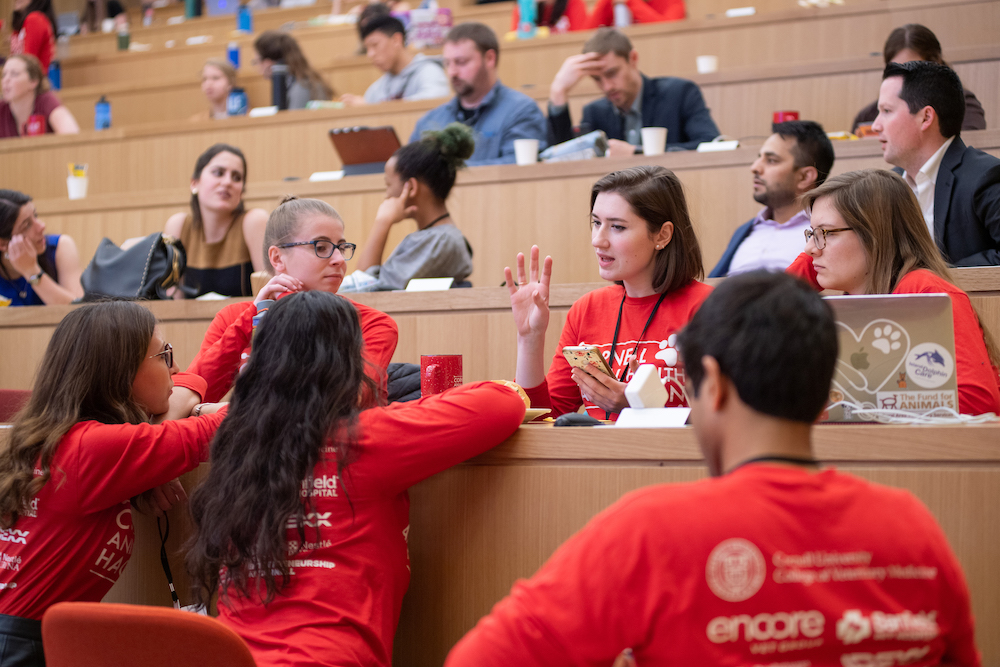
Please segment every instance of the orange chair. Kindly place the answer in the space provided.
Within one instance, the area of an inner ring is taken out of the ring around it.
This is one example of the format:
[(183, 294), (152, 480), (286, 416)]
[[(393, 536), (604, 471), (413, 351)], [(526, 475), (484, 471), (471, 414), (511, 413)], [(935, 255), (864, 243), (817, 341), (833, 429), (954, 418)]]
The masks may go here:
[(235, 632), (213, 618), (172, 608), (104, 603), (65, 602), (52, 605), (42, 618), (42, 637), (47, 667), (256, 667), (248, 647)]
[(30, 398), (31, 394), (31, 390), (4, 389), (0, 389), (0, 423), (5, 422), (9, 422), (18, 411), (25, 406)]

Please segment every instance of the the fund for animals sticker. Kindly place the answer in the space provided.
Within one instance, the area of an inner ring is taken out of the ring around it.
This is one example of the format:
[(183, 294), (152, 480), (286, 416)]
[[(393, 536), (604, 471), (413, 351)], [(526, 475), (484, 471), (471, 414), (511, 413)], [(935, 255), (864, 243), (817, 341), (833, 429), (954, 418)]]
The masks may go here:
[(719, 598), (731, 602), (736, 602), (748, 599), (761, 589), (766, 576), (766, 562), (760, 550), (750, 541), (740, 538), (732, 538), (723, 541), (713, 549), (706, 562), (706, 578), (708, 586)]
[(941, 391), (900, 391), (878, 392), (876, 396), (879, 409), (891, 410), (920, 411), (930, 410), (940, 406), (957, 411), (958, 407), (956, 392), (952, 390), (943, 390)]
[(911, 380), (920, 387), (927, 389), (934, 389), (939, 387), (949, 380), (954, 372), (954, 362), (950, 353), (941, 345), (931, 342), (917, 344), (910, 351), (906, 359), (906, 371)]

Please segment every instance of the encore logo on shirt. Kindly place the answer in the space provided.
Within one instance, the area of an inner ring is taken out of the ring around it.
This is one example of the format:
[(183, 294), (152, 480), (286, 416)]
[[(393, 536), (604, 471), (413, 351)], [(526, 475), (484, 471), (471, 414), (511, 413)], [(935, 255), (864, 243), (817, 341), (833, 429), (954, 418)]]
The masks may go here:
[(821, 637), (825, 627), (825, 616), (817, 610), (787, 612), (763, 613), (752, 616), (744, 614), (727, 617), (722, 616), (712, 619), (707, 626), (707, 636), (710, 641), (717, 644), (737, 641), (742, 637), (747, 642), (805, 638), (812, 639)]

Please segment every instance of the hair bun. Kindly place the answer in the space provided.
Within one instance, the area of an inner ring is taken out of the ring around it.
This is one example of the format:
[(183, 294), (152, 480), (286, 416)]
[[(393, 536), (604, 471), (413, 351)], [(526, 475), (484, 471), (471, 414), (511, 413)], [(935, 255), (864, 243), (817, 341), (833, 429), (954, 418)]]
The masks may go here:
[(448, 125), (433, 136), (441, 155), (449, 162), (460, 163), (472, 156), (475, 146), (475, 142), (473, 134), (470, 128), (463, 124), (455, 122)]

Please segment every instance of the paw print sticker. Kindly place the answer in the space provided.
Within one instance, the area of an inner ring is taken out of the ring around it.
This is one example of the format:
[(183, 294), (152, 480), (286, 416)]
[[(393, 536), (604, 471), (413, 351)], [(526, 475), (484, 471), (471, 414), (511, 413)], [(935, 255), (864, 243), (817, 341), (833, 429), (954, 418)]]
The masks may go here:
[(900, 348), (901, 344), (899, 340), (901, 336), (900, 330), (894, 328), (890, 325), (886, 324), (885, 326), (879, 328), (875, 328), (873, 332), (875, 337), (872, 346), (880, 351), (884, 354), (889, 354), (891, 350), (896, 350)]
[(675, 348), (677, 336), (676, 334), (671, 334), (668, 339), (660, 342), (659, 347), (660, 351), (654, 355), (655, 358), (663, 361), (666, 366), (673, 367), (677, 365), (678, 359), (678, 354)]

